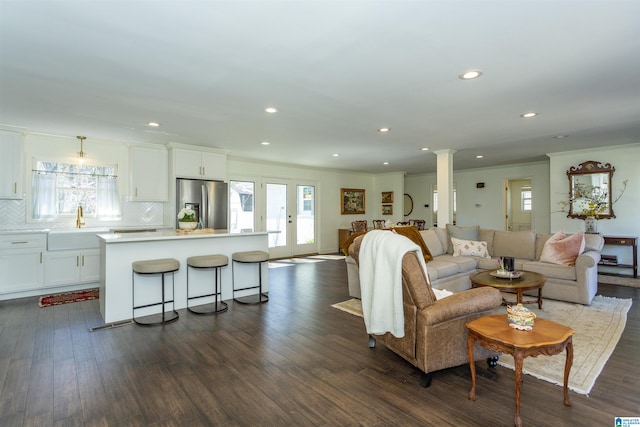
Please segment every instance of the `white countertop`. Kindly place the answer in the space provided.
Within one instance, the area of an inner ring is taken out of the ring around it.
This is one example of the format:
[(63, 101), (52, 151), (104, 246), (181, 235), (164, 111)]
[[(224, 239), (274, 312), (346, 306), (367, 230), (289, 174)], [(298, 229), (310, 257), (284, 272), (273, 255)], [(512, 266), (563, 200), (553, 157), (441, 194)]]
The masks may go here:
[(188, 234), (179, 233), (175, 230), (161, 230), (163, 231), (127, 233), (117, 234), (99, 234), (96, 236), (107, 244), (118, 243), (152, 241), (167, 240), (198, 239), (229, 237), (237, 237), (257, 235), (265, 235), (269, 233), (265, 232), (237, 233), (230, 233), (226, 230), (215, 230), (211, 233), (186, 233)]

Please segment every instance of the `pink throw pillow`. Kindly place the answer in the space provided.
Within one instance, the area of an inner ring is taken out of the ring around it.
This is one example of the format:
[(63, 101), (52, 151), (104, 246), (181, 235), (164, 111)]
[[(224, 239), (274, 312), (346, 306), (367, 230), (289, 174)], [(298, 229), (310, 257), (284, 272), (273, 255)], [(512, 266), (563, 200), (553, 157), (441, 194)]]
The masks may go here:
[(545, 262), (570, 266), (574, 265), (577, 258), (585, 249), (584, 231), (567, 236), (562, 230), (549, 238), (545, 243), (541, 254), (540, 261)]

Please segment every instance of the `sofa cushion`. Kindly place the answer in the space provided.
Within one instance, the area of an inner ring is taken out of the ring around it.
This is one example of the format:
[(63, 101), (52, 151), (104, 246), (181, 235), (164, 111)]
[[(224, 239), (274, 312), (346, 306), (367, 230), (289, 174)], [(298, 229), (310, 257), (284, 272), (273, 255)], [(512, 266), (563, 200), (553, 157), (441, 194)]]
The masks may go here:
[(599, 234), (585, 233), (584, 238), (585, 236), (585, 251), (595, 251), (600, 252), (604, 245), (604, 238)]
[(430, 252), (433, 257), (439, 256), (445, 253), (445, 249), (442, 245), (441, 241), (438, 236), (434, 229), (430, 229), (426, 230), (419, 231), (424, 241)]
[(536, 233), (530, 230), (514, 232), (512, 231), (495, 231), (493, 246), (493, 256), (496, 257), (505, 257), (503, 256), (532, 260), (535, 260), (535, 251)]
[(441, 228), (437, 227), (431, 227), (430, 230), (433, 230), (436, 234), (441, 243), (443, 250), (444, 253), (446, 253), (448, 249), (449, 245), (449, 238), (446, 229)]
[(466, 240), (458, 239), (452, 236), (453, 254), (454, 257), (465, 256), (473, 256), (485, 258), (490, 258), (487, 247), (487, 242), (481, 241)]
[(493, 257), (493, 244), (494, 240), (495, 230), (491, 229), (486, 229), (480, 228), (478, 231), (478, 241), (483, 241), (487, 243), (487, 247), (489, 255)]
[[(475, 271), (477, 267), (478, 260), (483, 258), (475, 257), (456, 257), (452, 255), (446, 254), (435, 259), (434, 261), (439, 261), (442, 263), (453, 264), (457, 267), (457, 271), (452, 274), (458, 273), (462, 273)], [(442, 275), (444, 274), (439, 274), (439, 278), (447, 277), (453, 274)], [(428, 264), (428, 266), (431, 265), (433, 261)]]
[(443, 257), (439, 257), (427, 263), (427, 272), (429, 276), (430, 281), (434, 281), (446, 277), (453, 276), (459, 272), (459, 266), (455, 263), (442, 260), (439, 259)]
[(576, 258), (584, 251), (585, 245), (584, 232), (575, 233), (575, 234), (567, 236), (562, 230), (549, 238), (545, 243), (540, 259), (539, 261), (570, 266), (575, 265)]
[(549, 279), (561, 279), (573, 281), (577, 280), (575, 265), (571, 267), (559, 264), (552, 264), (540, 261), (530, 261), (523, 264), (523, 270), (535, 272), (543, 274)]
[(542, 256), (542, 251), (546, 242), (552, 235), (553, 234), (537, 234), (536, 237), (536, 250), (535, 259), (539, 261), (541, 254)]
[(453, 252), (453, 247), (451, 241), (451, 237), (456, 238), (464, 240), (469, 240), (478, 241), (478, 233), (479, 227), (478, 225), (465, 227), (458, 226), (450, 224), (446, 224), (446, 228), (448, 236), (448, 248), (447, 253), (452, 254)]

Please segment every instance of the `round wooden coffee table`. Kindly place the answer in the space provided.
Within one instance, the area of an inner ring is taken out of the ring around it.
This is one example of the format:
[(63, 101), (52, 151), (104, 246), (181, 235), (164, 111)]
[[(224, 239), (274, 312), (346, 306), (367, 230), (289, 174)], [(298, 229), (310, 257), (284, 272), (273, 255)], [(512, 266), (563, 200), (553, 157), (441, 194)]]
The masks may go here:
[(523, 301), (523, 292), (529, 290), (538, 289), (538, 296), (537, 301), (539, 310), (542, 308), (542, 288), (546, 281), (546, 276), (539, 273), (527, 271), (521, 271), (521, 278), (511, 279), (494, 277), (490, 274), (496, 270), (485, 270), (473, 274), (469, 277), (472, 285), (472, 287), (489, 286), (502, 291), (517, 292), (516, 303), (524, 304), (537, 302), (535, 301)]

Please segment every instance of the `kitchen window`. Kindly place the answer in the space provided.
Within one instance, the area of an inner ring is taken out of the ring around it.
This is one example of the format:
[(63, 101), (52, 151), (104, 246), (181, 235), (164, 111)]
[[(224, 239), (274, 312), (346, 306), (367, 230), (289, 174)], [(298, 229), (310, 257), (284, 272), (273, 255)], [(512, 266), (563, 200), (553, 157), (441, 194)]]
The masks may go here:
[(35, 167), (32, 172), (32, 217), (36, 220), (52, 220), (76, 216), (78, 206), (82, 206), (84, 216), (93, 217), (99, 220), (120, 220), (122, 215), (118, 189), (117, 170), (115, 166), (104, 166), (40, 161), (36, 161)]

